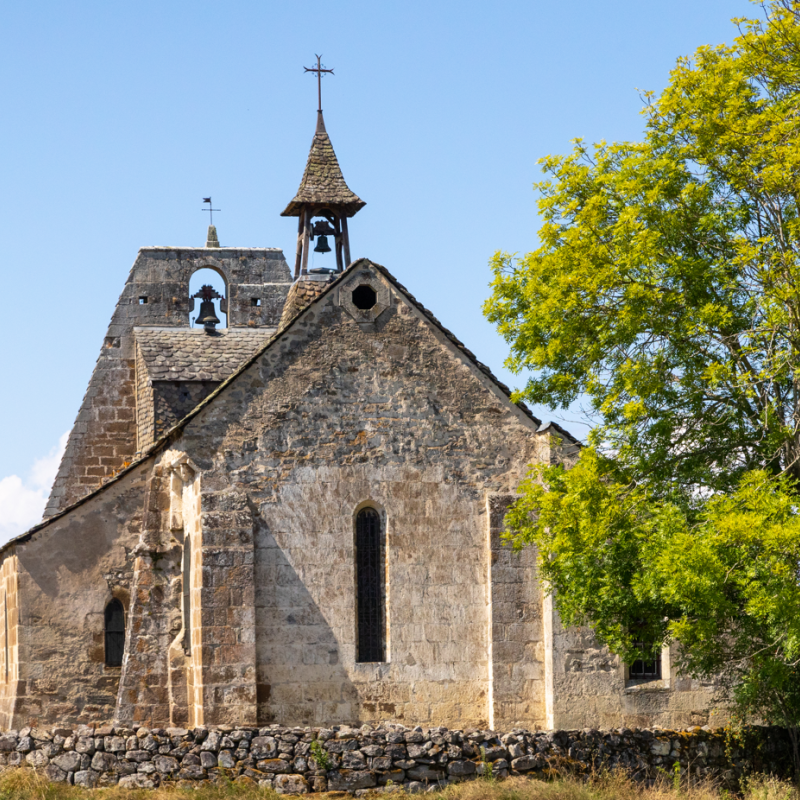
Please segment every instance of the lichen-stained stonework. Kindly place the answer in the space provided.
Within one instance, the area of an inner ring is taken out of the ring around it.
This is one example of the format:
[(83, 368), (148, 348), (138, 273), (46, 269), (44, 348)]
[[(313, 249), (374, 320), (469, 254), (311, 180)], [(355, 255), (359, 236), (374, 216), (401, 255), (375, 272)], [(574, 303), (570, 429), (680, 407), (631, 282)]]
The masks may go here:
[(194, 302), (189, 295), (189, 282), (192, 274), (201, 268), (211, 268), (224, 278), (226, 285), (228, 324), (230, 328), (273, 328), (277, 326), (290, 285), (289, 271), (281, 250), (261, 248), (201, 248), (151, 247), (140, 250), (114, 312), (95, 368), (69, 439), (45, 512), (46, 518), (57, 513), (97, 488), (136, 458), (140, 442), (149, 439), (137, 436), (137, 383), (134, 326), (189, 328), (189, 313)]
[[(113, 724), (126, 728), (359, 724), (389, 721), (406, 725), (553, 728), (658, 724), (678, 727), (723, 720), (712, 704), (712, 689), (675, 674), (665, 653), (662, 680), (639, 684), (583, 629), (563, 629), (537, 573), (535, 550), (514, 553), (502, 545), (503, 517), (531, 463), (574, 460), (578, 443), (556, 425), (543, 426), (383, 268), (362, 259), (337, 278), (303, 278), (292, 285), (290, 314), (276, 307), (262, 333), (243, 334), (249, 345), (199, 332), (165, 330), (164, 310), (142, 320), (141, 303), (109, 347), (132, 359), (129, 394), (138, 400), (131, 430), (133, 462), (67, 508), (0, 550), (0, 630), (0, 726)], [(358, 662), (356, 517), (365, 508), (374, 509), (380, 522), (384, 661)], [(125, 392), (75, 425), (75, 447), (98, 447), (115, 410), (127, 408)], [(126, 639), (122, 666), (108, 665), (103, 612), (113, 598), (123, 603)], [(137, 264), (169, 284), (173, 268), (188, 287), (187, 254), (143, 251)], [(219, 249), (217, 263), (234, 267), (249, 251)], [(85, 487), (69, 456), (61, 468), (66, 485)], [(375, 306), (363, 307), (366, 285), (374, 292)], [(251, 326), (231, 310), (231, 323)]]

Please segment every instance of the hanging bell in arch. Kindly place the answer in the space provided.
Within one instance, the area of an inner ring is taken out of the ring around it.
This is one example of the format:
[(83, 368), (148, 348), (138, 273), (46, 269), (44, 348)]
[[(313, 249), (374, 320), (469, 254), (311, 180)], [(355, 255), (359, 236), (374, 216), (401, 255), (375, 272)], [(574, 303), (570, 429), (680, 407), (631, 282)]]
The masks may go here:
[(326, 235), (318, 235), (316, 245), (313, 252), (322, 253), (327, 253), (332, 251), (328, 243)]
[(208, 330), (213, 330), (216, 325), (220, 323), (220, 321), (215, 313), (214, 304), (212, 300), (203, 300), (200, 306), (200, 310), (196, 320), (197, 324), (202, 325)]

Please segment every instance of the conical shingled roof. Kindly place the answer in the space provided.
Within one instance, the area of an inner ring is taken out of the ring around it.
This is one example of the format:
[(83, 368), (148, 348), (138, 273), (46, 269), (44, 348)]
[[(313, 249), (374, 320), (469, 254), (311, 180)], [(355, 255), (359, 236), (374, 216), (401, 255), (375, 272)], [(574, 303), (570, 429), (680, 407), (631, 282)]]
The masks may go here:
[(348, 188), (343, 176), (329, 137), (325, 128), (322, 112), (318, 110), (318, 122), (305, 170), (297, 194), (282, 213), (281, 216), (300, 216), (301, 207), (305, 204), (339, 206), (347, 216), (351, 217), (367, 204)]

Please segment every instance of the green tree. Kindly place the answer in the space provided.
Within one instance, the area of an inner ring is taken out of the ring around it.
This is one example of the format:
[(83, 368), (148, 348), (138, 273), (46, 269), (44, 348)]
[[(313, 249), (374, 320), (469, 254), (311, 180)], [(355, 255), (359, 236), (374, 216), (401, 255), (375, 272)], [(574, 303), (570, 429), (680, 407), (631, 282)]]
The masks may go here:
[(546, 466), (533, 472), (508, 518), (515, 546), (538, 545), (543, 573), (555, 590), (558, 608), (567, 623), (589, 624), (614, 651), (631, 658), (633, 638), (680, 642), (681, 667), (694, 676), (718, 676), (742, 713), (770, 718), (791, 728), (799, 774), (797, 739), (800, 700), (795, 671), (800, 658), (798, 481), (800, 477), (800, 223), (800, 1), (771, 0), (763, 20), (737, 20), (740, 34), (731, 45), (700, 48), (692, 59), (680, 58), (661, 97), (647, 96), (644, 140), (589, 146), (578, 139), (571, 154), (542, 159), (546, 179), (537, 184), (542, 222), (539, 249), (519, 258), (500, 252), (493, 257), (493, 293), (484, 310), (510, 344), (509, 368), (533, 373), (518, 398), (565, 408), (581, 397), (588, 403), (597, 422), (574, 470)]
[(690, 514), (674, 502), (660, 500), (641, 485), (633, 484), (615, 463), (588, 447), (573, 470), (559, 465), (538, 467), (520, 488), (521, 496), (507, 516), (510, 543), (519, 548), (534, 543), (540, 552), (540, 575), (552, 588), (563, 622), (573, 625), (591, 625), (604, 643), (630, 663), (641, 655), (634, 640), (651, 642), (656, 650), (669, 641), (679, 641), (677, 666), (685, 673), (718, 681), (719, 689), (743, 719), (762, 720), (787, 727), (793, 745), (796, 769), (800, 775), (798, 728), (800, 721), (800, 582), (800, 522), (796, 489), (789, 479), (757, 471), (747, 472), (734, 492), (716, 495)]
[(800, 21), (800, 5), (773, 1), (768, 23), (749, 22), (733, 45), (699, 49), (693, 60), (681, 58), (662, 97), (648, 100), (645, 141), (588, 146), (579, 140), (571, 154), (542, 160), (547, 179), (537, 184), (543, 220), (539, 249), (519, 259), (498, 252), (493, 261), (493, 293), (485, 312), (511, 345), (510, 368), (536, 371), (519, 396), (561, 407), (587, 395), (599, 420), (591, 441), (612, 448), (637, 475), (667, 476), (678, 491), (701, 484), (716, 489), (730, 489), (744, 470), (759, 468), (800, 476), (800, 386), (797, 373), (800, 332), (798, 193), (800, 186)]

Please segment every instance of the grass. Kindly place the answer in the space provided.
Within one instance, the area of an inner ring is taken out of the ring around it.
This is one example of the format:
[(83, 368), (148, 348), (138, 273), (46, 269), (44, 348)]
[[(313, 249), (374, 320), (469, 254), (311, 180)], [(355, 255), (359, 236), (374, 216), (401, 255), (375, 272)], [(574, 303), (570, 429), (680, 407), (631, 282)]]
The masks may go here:
[[(436, 800), (737, 800), (800, 800), (800, 793), (792, 784), (767, 777), (752, 778), (738, 796), (709, 784), (679, 789), (667, 778), (653, 788), (645, 788), (620, 774), (610, 774), (586, 781), (565, 778), (550, 782), (519, 778), (512, 778), (502, 781), (479, 779), (449, 786), (440, 791), (419, 796)], [(59, 784), (50, 783), (40, 775), (26, 769), (13, 769), (0, 773), (0, 800), (275, 800), (286, 797), (248, 783), (200, 786), (196, 788), (164, 787), (157, 789), (123, 789), (112, 787), (91, 790)], [(307, 795), (308, 799), (330, 800), (347, 797), (342, 793)], [(407, 796), (400, 792), (389, 796)]]
[(50, 783), (45, 777), (27, 769), (9, 769), (0, 774), (0, 800), (276, 800), (287, 797), (279, 795), (270, 789), (262, 789), (250, 782), (230, 783), (218, 786), (210, 785), (187, 788), (172, 786), (155, 789), (124, 789), (116, 787), (89, 789), (71, 786), (61, 783)]
[(734, 800), (738, 797), (744, 800), (800, 800), (800, 794), (792, 784), (775, 779), (763, 778), (751, 781), (738, 796), (712, 785), (703, 785), (677, 789), (670, 778), (666, 778), (651, 788), (646, 788), (617, 773), (586, 781), (566, 778), (550, 782), (532, 780), (524, 778), (513, 778), (503, 781), (475, 781), (449, 786), (442, 791), (424, 797), (439, 800)]

